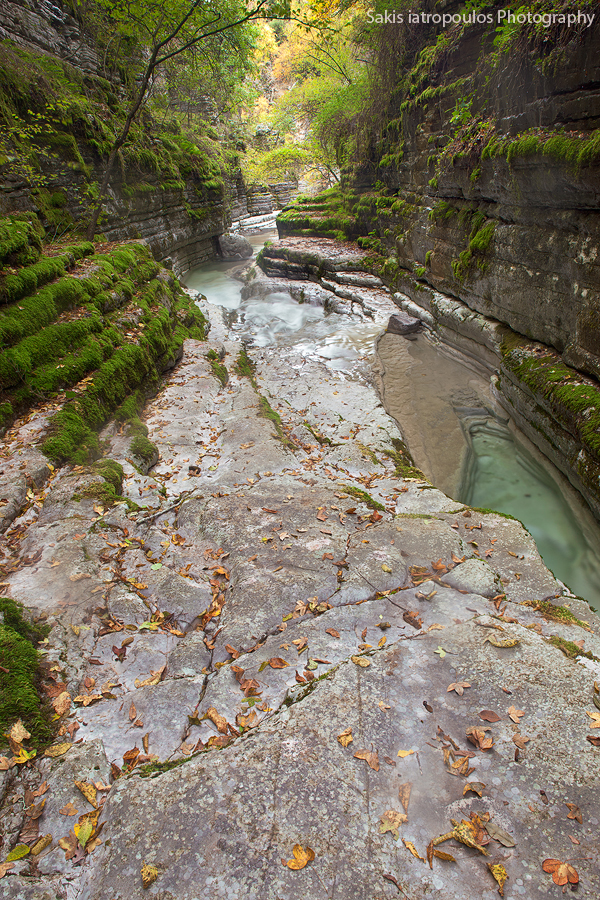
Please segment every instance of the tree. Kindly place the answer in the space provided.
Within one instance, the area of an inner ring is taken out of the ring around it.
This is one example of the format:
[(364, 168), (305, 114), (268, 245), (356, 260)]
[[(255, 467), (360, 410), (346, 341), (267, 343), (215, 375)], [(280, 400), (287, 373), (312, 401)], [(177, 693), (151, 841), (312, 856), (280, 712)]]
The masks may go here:
[(247, 23), (260, 18), (287, 18), (289, 14), (288, 0), (255, 0), (249, 5), (241, 0), (149, 0), (96, 0), (111, 25), (125, 36), (136, 39), (140, 48), (138, 68), (134, 75), (134, 89), (124, 122), (111, 147), (102, 178), (93, 206), (87, 233), (88, 239), (93, 239), (119, 152), (127, 140), (132, 126), (145, 103), (152, 83), (168, 64), (177, 58), (194, 54), (212, 42), (223, 40), (225, 35), (242, 28)]

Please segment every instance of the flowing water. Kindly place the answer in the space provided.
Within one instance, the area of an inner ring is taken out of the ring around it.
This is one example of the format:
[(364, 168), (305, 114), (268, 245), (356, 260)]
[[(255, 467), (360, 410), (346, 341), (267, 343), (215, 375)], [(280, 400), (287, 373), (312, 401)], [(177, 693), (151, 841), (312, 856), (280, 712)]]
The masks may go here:
[[(434, 484), (458, 501), (515, 516), (529, 529), (548, 567), (577, 594), (600, 610), (600, 530), (584, 501), (561, 474), (507, 420), (490, 393), (489, 376), (484, 369), (421, 335), (414, 341), (386, 334), (377, 345), (384, 406), (398, 423), (417, 465)], [(287, 292), (277, 291), (264, 298), (241, 299), (242, 283), (230, 275), (242, 265), (239, 261), (232, 263), (215, 262), (193, 269), (185, 278), (187, 286), (205, 295), (209, 302), (224, 309), (226, 322), (234, 334), (256, 346), (293, 347), (307, 356), (317, 356), (338, 373), (351, 378), (363, 361), (372, 359), (375, 339), (384, 323), (360, 322), (350, 316), (325, 312), (323, 307), (297, 303)], [(256, 251), (277, 234), (275, 230), (247, 236)]]

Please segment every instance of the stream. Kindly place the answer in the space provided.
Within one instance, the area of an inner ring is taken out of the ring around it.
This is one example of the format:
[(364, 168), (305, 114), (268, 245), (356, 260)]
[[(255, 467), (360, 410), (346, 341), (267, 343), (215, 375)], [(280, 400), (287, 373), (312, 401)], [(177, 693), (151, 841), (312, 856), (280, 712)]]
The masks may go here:
[[(455, 500), (477, 507), (496, 510), (519, 519), (531, 533), (548, 568), (576, 594), (584, 598), (596, 609), (600, 609), (600, 529), (584, 500), (565, 478), (509, 420), (490, 393), (489, 372), (441, 344), (436, 344), (424, 333), (410, 340), (388, 333), (378, 339), (377, 351), (385, 410), (397, 421), (416, 464), (435, 485)], [(212, 262), (191, 270), (184, 279), (186, 286), (204, 295), (211, 304), (222, 308), (226, 325), (241, 341), (259, 347), (293, 347), (307, 358), (319, 358), (343, 377), (354, 378), (358, 370), (371, 365), (375, 341), (385, 323), (359, 320), (352, 316), (326, 311), (320, 306), (299, 303), (284, 291), (276, 291), (266, 297), (241, 300), (242, 282), (231, 276), (243, 266), (242, 262)], [(275, 229), (246, 235), (256, 253), (267, 239), (278, 239)]]

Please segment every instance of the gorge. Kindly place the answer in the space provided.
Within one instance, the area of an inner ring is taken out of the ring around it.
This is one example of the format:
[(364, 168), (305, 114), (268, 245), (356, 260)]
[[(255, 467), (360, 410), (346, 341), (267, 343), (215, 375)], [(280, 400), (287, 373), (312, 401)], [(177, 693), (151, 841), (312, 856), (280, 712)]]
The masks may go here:
[[(98, 192), (109, 153), (127, 117), (153, 46), (112, 4), (13, 1), (0, 11), (0, 401), (0, 575), (0, 899), (61, 900), (244, 898), (440, 898), (546, 897), (565, 884), (591, 900), (599, 895), (597, 835), (600, 620), (594, 612), (600, 508), (598, 199), (600, 164), (600, 33), (596, 25), (506, 21), (489, 28), (501, 3), (397, 3), (406, 23), (373, 22), (361, 4), (265, 6), (269, 21), (242, 23), (246, 4), (218, 5), (227, 27), (214, 38), (203, 18), (206, 55), (158, 70), (119, 154), (105, 199)], [(560, 519), (553, 541), (582, 589), (545, 564), (521, 518), (530, 489), (541, 520)], [(478, 473), (487, 467), (488, 483), (505, 471), (520, 505), (515, 519), (480, 499)], [(196, 15), (195, 3), (128, 4), (145, 23)], [(84, 230), (101, 200), (97, 233), (88, 241)], [(533, 0), (531, 14), (548, 14), (546, 0)], [(462, 15), (446, 27), (429, 17)], [(276, 231), (259, 231), (278, 210)]]

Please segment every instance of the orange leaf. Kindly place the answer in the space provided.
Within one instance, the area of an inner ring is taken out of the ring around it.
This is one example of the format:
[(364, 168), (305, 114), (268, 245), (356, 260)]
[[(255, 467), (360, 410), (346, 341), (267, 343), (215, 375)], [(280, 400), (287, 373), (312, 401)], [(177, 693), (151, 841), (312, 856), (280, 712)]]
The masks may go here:
[(315, 852), (310, 848), (304, 848), (298, 844), (294, 846), (292, 851), (294, 858), (285, 863), (290, 870), (299, 870), (304, 868), (307, 864), (315, 859)]
[(379, 772), (379, 765), (378, 754), (376, 750), (375, 751), (371, 750), (371, 751), (365, 749), (358, 751), (354, 754), (354, 758), (362, 759), (366, 761), (369, 766), (374, 770)]
[(542, 867), (545, 872), (552, 874), (552, 878), (555, 883), (560, 886), (566, 885), (567, 883), (576, 884), (580, 881), (577, 871), (570, 864), (554, 859), (548, 859), (543, 862)]
[(269, 666), (274, 669), (282, 669), (288, 666), (287, 662), (281, 658), (275, 657), (268, 660)]

